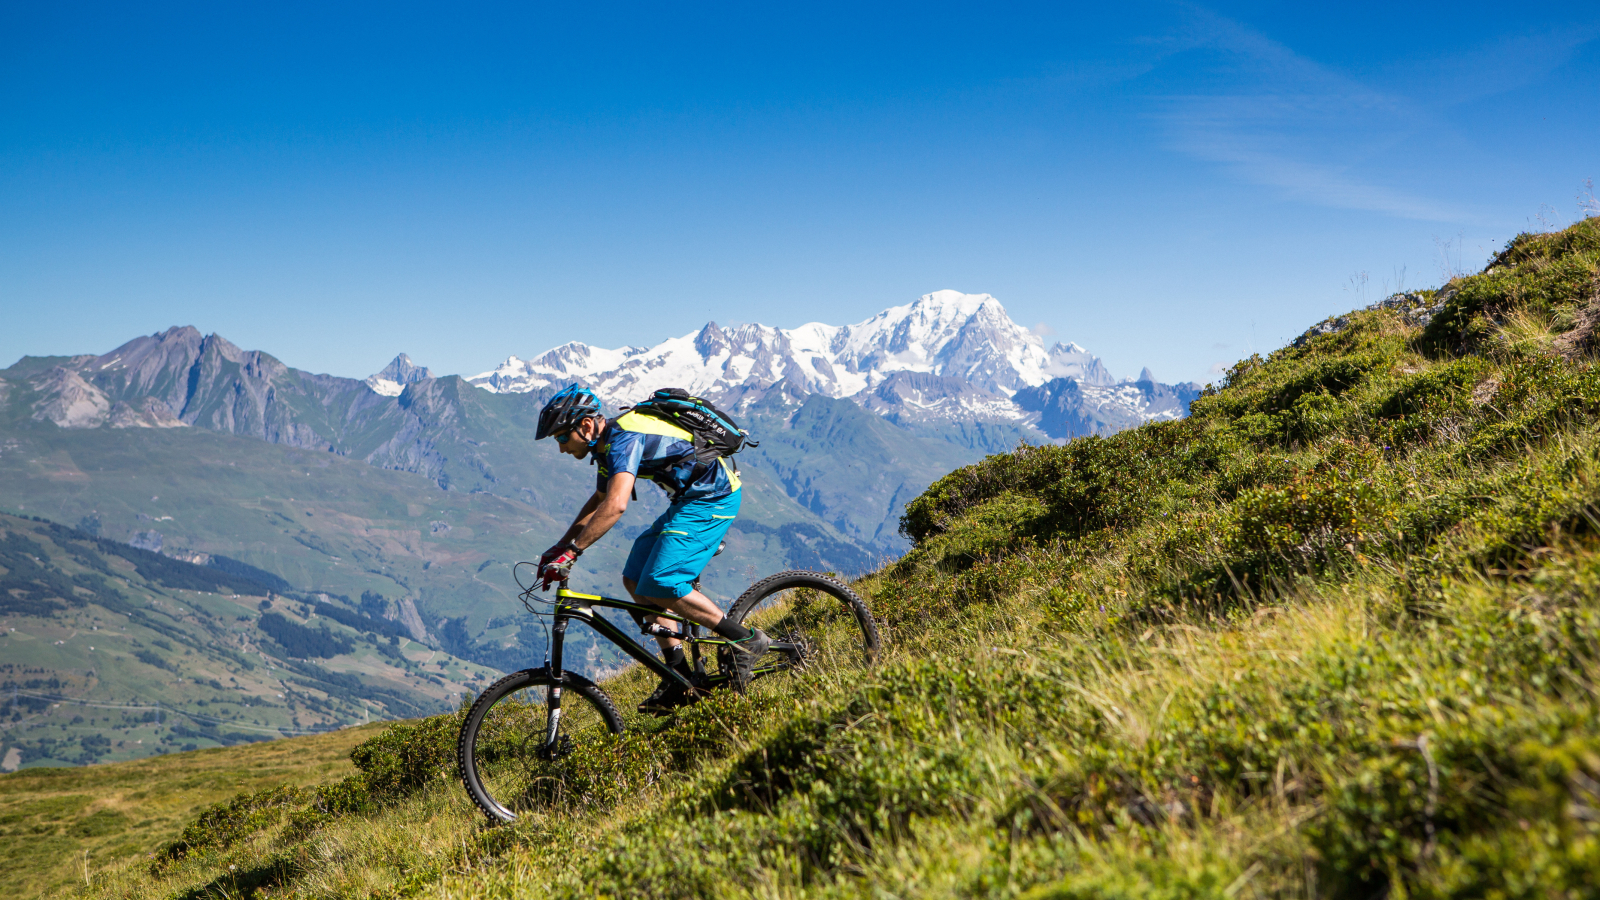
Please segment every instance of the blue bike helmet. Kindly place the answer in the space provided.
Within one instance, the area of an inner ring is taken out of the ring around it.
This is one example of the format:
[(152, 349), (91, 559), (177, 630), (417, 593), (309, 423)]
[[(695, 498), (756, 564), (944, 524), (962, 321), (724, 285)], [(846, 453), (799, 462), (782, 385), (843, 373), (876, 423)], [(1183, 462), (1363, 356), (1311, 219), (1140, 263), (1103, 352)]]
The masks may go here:
[(541, 410), (536, 433), (536, 440), (570, 431), (584, 419), (601, 415), (601, 401), (592, 390), (572, 384), (555, 395)]

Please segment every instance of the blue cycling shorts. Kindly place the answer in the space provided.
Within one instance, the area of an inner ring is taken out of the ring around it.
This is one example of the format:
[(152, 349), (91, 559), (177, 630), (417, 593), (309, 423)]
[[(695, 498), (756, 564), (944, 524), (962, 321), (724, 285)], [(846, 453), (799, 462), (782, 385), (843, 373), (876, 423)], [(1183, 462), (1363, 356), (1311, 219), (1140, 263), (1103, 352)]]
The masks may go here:
[(623, 576), (637, 583), (636, 592), (643, 597), (677, 600), (693, 591), (693, 583), (713, 557), (741, 507), (741, 491), (735, 491), (727, 496), (713, 499), (696, 499), (673, 503), (647, 530), (636, 539), (623, 569)]

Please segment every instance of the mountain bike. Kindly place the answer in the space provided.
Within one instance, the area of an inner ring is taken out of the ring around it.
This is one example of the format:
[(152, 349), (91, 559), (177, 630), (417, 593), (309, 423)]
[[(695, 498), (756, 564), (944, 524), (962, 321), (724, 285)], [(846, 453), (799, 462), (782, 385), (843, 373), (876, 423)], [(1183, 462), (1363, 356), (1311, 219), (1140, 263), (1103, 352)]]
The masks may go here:
[[(476, 805), (493, 821), (512, 823), (524, 812), (559, 798), (565, 780), (562, 763), (581, 748), (601, 744), (643, 718), (632, 713), (624, 714), (605, 689), (566, 667), (564, 656), (568, 624), (581, 621), (643, 667), (617, 676), (607, 686), (648, 684), (648, 673), (681, 683), (699, 698), (714, 690), (732, 689), (733, 651), (729, 641), (674, 613), (625, 600), (578, 592), (563, 586), (547, 601), (526, 588), (520, 596), (531, 611), (551, 619), (546, 665), (509, 674), (486, 688), (470, 707), (458, 736), (458, 765), (466, 790)], [(873, 663), (880, 647), (877, 627), (864, 601), (846, 585), (825, 574), (788, 570), (755, 583), (736, 600), (726, 615), (735, 621), (760, 627), (773, 637), (771, 648), (754, 664), (751, 681), (814, 666), (861, 666)], [(684, 642), (693, 673), (686, 679), (616, 624), (596, 613), (601, 609), (621, 610), (631, 614), (646, 636), (671, 636)], [(551, 604), (549, 613), (534, 609), (535, 602)], [(670, 619), (672, 627), (659, 625), (654, 619)]]

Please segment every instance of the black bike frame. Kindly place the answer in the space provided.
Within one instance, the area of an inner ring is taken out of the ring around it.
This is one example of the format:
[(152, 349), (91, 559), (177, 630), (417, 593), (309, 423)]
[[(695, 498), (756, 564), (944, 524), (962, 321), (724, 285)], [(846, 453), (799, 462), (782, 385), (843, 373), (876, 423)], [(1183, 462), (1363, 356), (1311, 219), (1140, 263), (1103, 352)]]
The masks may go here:
[[(726, 644), (727, 640), (700, 638), (688, 631), (696, 625), (681, 616), (660, 608), (602, 596), (585, 594), (562, 587), (557, 592), (548, 663), (552, 677), (559, 681), (563, 670), (563, 644), (568, 622), (572, 620), (583, 622), (618, 646), (626, 653), (664, 679), (674, 680), (686, 687), (694, 687), (689, 681), (634, 640), (620, 628), (594, 612), (596, 608), (618, 609), (643, 617), (670, 619), (689, 627), (679, 632), (678, 639), (693, 644), (703, 643)], [(647, 629), (644, 634), (657, 634)]]
[[(557, 590), (547, 666), (552, 679), (547, 695), (548, 720), (545, 746), (548, 751), (555, 751), (560, 715), (564, 638), (568, 622), (574, 620), (584, 623), (615, 644), (630, 656), (662, 678), (674, 681), (693, 691), (727, 681), (727, 675), (719, 675), (697, 686), (631, 638), (625, 631), (596, 613), (597, 608), (619, 609), (644, 618), (666, 618), (686, 626), (674, 636), (691, 647), (697, 672), (703, 672), (698, 644), (728, 645), (733, 642), (723, 638), (707, 638), (698, 636), (698, 625), (671, 611), (623, 600), (573, 591), (563, 586)], [(798, 658), (800, 647), (794, 643), (774, 640), (769, 648)], [(753, 669), (752, 678), (780, 671), (782, 666), (771, 665)], [(647, 627), (643, 634), (660, 635), (666, 630), (654, 631)]]

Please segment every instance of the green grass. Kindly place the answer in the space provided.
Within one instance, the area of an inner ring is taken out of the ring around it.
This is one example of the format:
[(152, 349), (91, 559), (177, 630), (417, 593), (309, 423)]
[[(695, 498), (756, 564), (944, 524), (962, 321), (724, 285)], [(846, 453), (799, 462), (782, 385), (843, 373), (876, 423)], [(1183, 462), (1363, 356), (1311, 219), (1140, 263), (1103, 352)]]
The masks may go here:
[[(1402, 307), (1353, 312), (1344, 328), (1241, 363), (1181, 421), (993, 457), (944, 477), (908, 507), (903, 526), (915, 549), (857, 585), (885, 623), (887, 654), (873, 670), (823, 666), (704, 703), (651, 730), (596, 744), (567, 762), (565, 800), (508, 828), (486, 828), (448, 771), (452, 716), (394, 729), (356, 754), (362, 771), (280, 808), (275, 794), (213, 811), (232, 837), (156, 865), (121, 865), (90, 873), (84, 896), (821, 897), (1591, 897), (1600, 881), (1600, 512), (1600, 370), (1589, 350), (1600, 309), (1600, 219), (1552, 235), (1521, 235), (1486, 271), (1423, 294), (1414, 305), (1445, 304), (1425, 329)], [(640, 673), (626, 672), (606, 686), (637, 693)]]
[(241, 791), (253, 791), (281, 784), (308, 785), (336, 778), (353, 769), (347, 758), (351, 748), (384, 726), (375, 725), (302, 738), (223, 749), (198, 751), (130, 762), (75, 768), (31, 769), (0, 776), (0, 893), (13, 898), (85, 884), (84, 877), (122, 862), (144, 863), (156, 847), (175, 838), (203, 808)]

